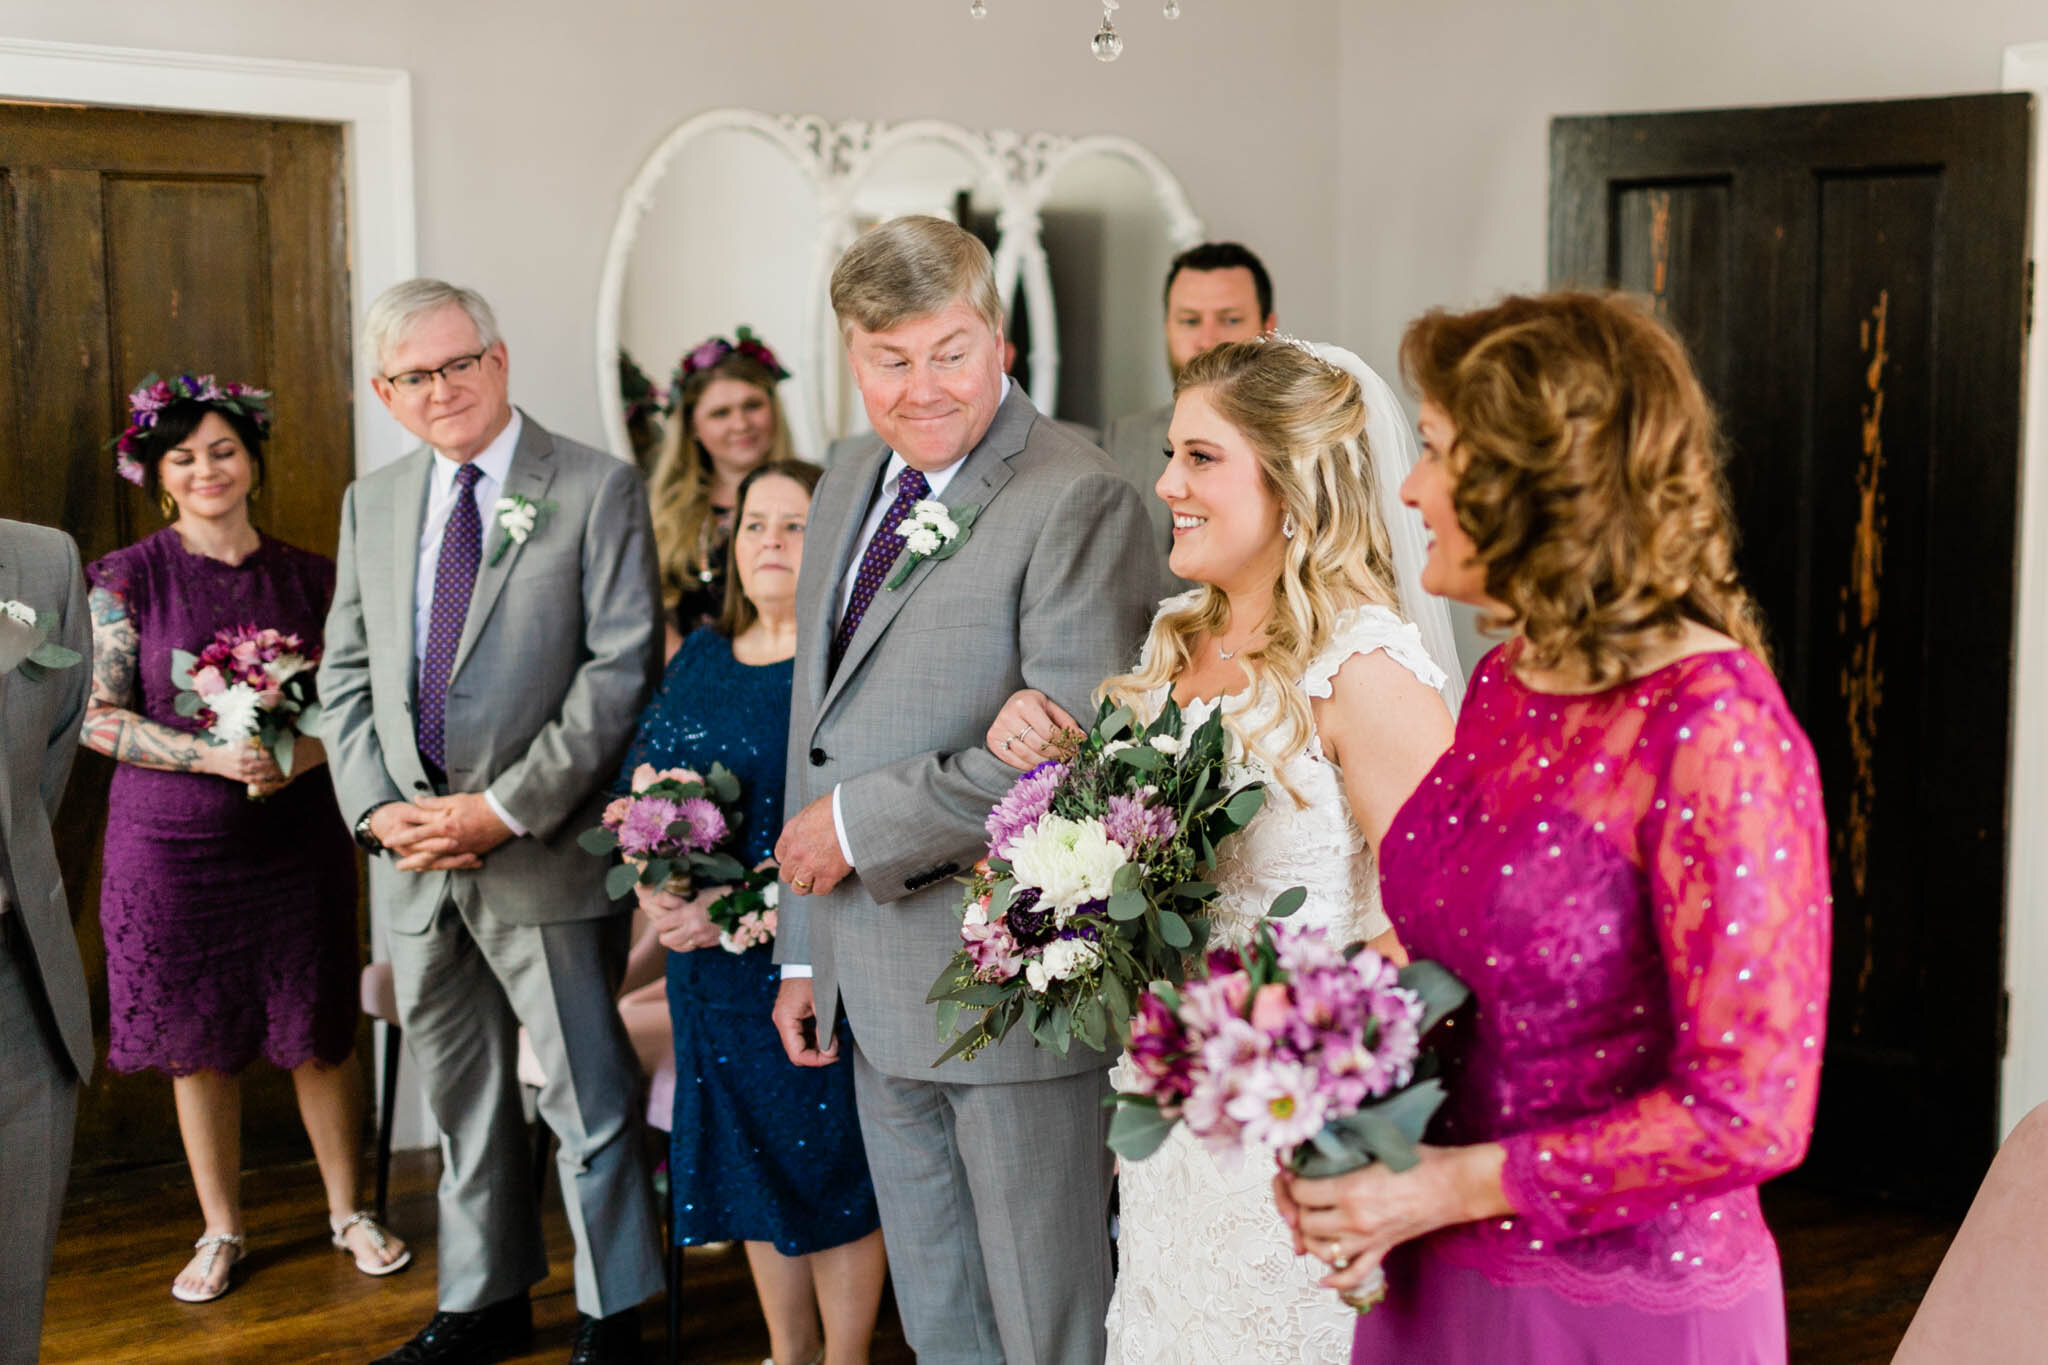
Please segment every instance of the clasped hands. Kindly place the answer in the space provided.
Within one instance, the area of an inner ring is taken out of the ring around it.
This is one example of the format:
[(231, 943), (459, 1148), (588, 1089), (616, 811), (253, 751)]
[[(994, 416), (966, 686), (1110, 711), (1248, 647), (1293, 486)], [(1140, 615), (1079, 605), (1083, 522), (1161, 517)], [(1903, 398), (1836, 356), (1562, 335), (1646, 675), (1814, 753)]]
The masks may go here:
[(1332, 1267), (1320, 1284), (1343, 1292), (1361, 1288), (1391, 1249), (1444, 1227), (1512, 1213), (1501, 1183), (1506, 1150), (1496, 1142), (1454, 1147), (1418, 1145), (1419, 1164), (1398, 1174), (1379, 1161), (1332, 1178), (1310, 1180), (1283, 1169), (1274, 1177), (1272, 1189), (1279, 1214), (1290, 1230), (1296, 1255), (1311, 1254)]
[(483, 856), (513, 836), (511, 830), (500, 820), (481, 793), (457, 793), (444, 796), (423, 796), (412, 802), (398, 801), (379, 807), (370, 817), (371, 832), (397, 859), (396, 866), (403, 871), (467, 870), (481, 867)]

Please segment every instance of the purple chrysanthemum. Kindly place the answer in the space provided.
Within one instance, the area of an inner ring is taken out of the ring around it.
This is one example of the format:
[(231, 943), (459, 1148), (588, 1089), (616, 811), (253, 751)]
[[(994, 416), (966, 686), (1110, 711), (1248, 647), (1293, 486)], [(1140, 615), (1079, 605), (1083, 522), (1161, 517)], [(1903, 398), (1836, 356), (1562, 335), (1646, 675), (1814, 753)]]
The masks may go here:
[(1140, 845), (1149, 841), (1162, 843), (1172, 838), (1178, 828), (1173, 812), (1167, 808), (1150, 805), (1140, 797), (1119, 795), (1110, 797), (1103, 823), (1108, 836), (1127, 852), (1134, 854)]
[(725, 817), (716, 804), (706, 797), (693, 797), (678, 803), (675, 821), (688, 827), (676, 832), (683, 847), (693, 852), (707, 852), (727, 836), (728, 828)]
[(989, 837), (989, 852), (992, 857), (1007, 858), (1013, 841), (1019, 835), (1033, 828), (1048, 810), (1054, 793), (1068, 772), (1067, 764), (1050, 760), (1021, 775), (1006, 795), (991, 811), (984, 825)]
[(621, 850), (629, 856), (644, 857), (655, 853), (665, 840), (668, 828), (681, 814), (679, 803), (660, 797), (650, 797), (636, 800), (621, 824), (618, 833)]

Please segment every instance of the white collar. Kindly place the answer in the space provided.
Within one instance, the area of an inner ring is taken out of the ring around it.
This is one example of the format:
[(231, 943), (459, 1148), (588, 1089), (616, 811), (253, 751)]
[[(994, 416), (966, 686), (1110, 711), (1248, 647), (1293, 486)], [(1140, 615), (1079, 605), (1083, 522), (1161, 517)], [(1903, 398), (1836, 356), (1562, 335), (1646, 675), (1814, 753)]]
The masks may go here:
[[(523, 416), (515, 406), (507, 424), (495, 438), (469, 462), (477, 466), (485, 477), (491, 479), (501, 488), (505, 485), (523, 425)], [(438, 482), (444, 487), (452, 485), (457, 471), (463, 462), (454, 461), (437, 449), (434, 454)]]

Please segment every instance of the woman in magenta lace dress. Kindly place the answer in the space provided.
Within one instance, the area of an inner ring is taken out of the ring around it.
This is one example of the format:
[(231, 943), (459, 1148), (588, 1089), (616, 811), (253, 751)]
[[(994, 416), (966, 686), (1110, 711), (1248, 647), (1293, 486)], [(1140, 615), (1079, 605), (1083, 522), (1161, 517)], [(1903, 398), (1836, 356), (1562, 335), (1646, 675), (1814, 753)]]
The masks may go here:
[(1732, 574), (1732, 541), (1712, 413), (1679, 343), (1635, 306), (1605, 295), (1551, 295), (1417, 320), (1403, 341), (1404, 368), (1422, 395), (1423, 458), (1403, 489), (1434, 537), (1424, 581), (1434, 592), (1478, 606), (1512, 637), (1479, 664), (1450, 749), (1396, 818), (1381, 847), (1383, 901), (1408, 952), (1441, 961), (1471, 985), (1476, 1004), (1454, 1020), (1449, 1093), (1421, 1165), (1398, 1176), (1377, 1165), (1328, 1181), (1280, 1181), (1276, 1193), (1301, 1249), (1331, 1264), (1330, 1285), (1352, 1287), (1385, 1257), (1387, 1300), (1358, 1321), (1353, 1362), (1783, 1362), (1786, 1349), (1778, 1253), (1760, 1215), (1756, 1185), (1800, 1162), (1811, 1131), (1822, 1051), (1831, 916), (1822, 803), (1813, 754), (1764, 660), (1754, 608)]
[(317, 646), (334, 584), (334, 563), (256, 531), (248, 511), (262, 480), (266, 394), (182, 375), (131, 395), (136, 419), (121, 439), (118, 469), (157, 497), (171, 525), (88, 566), (94, 645), (92, 690), (81, 743), (119, 761), (110, 796), (99, 905), (107, 952), (111, 1070), (167, 1072), (205, 1226), (194, 1255), (172, 1283), (175, 1298), (200, 1303), (224, 1293), (243, 1250), (240, 1172), (240, 1071), (259, 1058), (290, 1071), (329, 1203), (331, 1237), (367, 1275), (401, 1270), (411, 1253), (356, 1204), (363, 1090), (352, 1056), (357, 1017), (356, 858), (315, 737), (298, 738), (289, 777), (257, 746), (211, 744), (176, 710), (171, 651), (199, 652), (223, 627), (270, 626)]

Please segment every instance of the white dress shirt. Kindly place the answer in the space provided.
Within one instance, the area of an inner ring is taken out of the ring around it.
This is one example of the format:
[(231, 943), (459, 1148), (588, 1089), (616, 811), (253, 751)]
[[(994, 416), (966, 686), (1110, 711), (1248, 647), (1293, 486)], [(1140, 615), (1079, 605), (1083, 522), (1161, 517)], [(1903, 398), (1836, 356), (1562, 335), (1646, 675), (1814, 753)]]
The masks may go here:
[[(427, 505), (421, 531), (415, 591), (414, 665), (416, 677), (429, 635), (441, 547), (459, 489), (455, 477), (462, 464), (435, 450), (431, 462)], [(522, 415), (514, 408), (505, 429), (471, 461), (481, 472), (472, 492), (483, 530), (483, 550), (489, 552), (496, 503), (503, 490), (523, 424)], [(518, 837), (528, 834), (487, 789), (483, 794), (494, 814)]]

